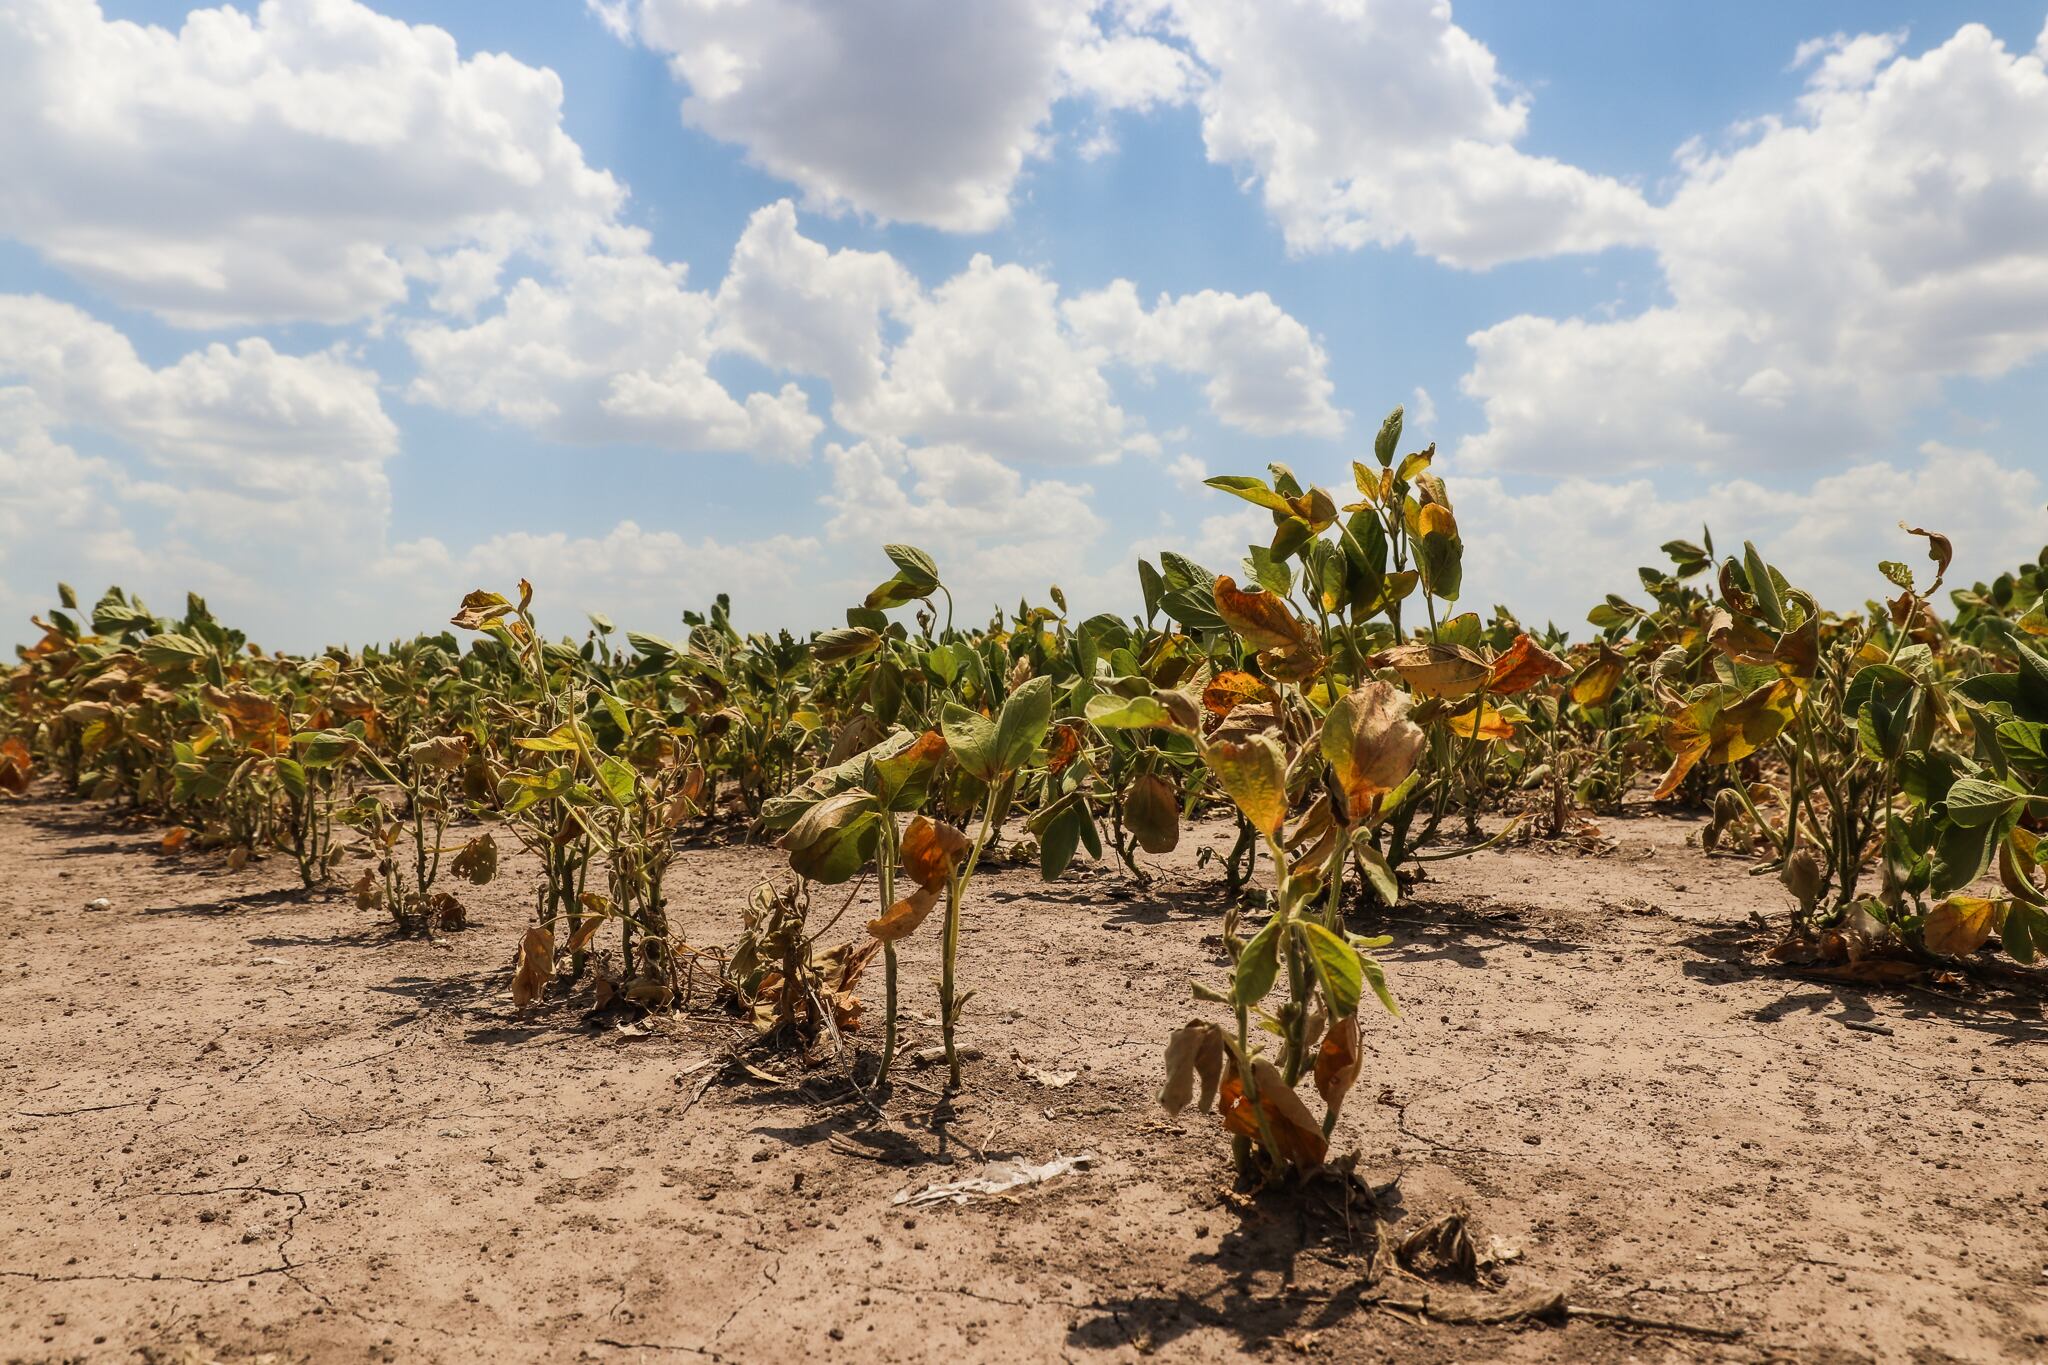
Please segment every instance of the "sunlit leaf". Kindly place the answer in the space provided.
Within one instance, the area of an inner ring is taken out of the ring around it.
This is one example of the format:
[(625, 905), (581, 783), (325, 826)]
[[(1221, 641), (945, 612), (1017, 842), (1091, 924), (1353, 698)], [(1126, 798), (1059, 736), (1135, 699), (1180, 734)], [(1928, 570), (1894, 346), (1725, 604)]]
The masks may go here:
[(1242, 741), (1218, 741), (1202, 746), (1203, 760), (1253, 827), (1268, 836), (1276, 836), (1286, 816), (1287, 800), (1284, 757), (1277, 743), (1267, 736), (1255, 736)]

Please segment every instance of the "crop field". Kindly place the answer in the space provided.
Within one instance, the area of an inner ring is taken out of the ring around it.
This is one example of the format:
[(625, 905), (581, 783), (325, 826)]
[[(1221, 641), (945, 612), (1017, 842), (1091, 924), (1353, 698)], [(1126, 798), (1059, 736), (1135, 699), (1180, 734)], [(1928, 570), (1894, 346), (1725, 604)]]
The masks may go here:
[(971, 620), (931, 554), (892, 543), (885, 577), (829, 631), (740, 634), (722, 597), (666, 635), (552, 616), (545, 576), (473, 590), (432, 636), (304, 656), (266, 652), (192, 597), (173, 615), (116, 587), (90, 602), (63, 586), (0, 688), (0, 878), (9, 908), (0, 984), (8, 1112), (0, 1123), (0, 1335), (11, 1361), (840, 1359), (1983, 1360), (2048, 1356), (2047, 1065), (2048, 551), (1988, 583), (1956, 583), (1941, 528), (1901, 527), (1860, 611), (1829, 611), (1749, 544), (1670, 541), (1625, 592), (1587, 583), (1588, 617), (1570, 636), (1465, 604), (1456, 497), (1396, 408), (1338, 488), (1270, 470), (1208, 485), (1271, 513), (1272, 539), (1220, 570), (1171, 553), (1137, 565), (1133, 614), (1070, 618), (1063, 593)]

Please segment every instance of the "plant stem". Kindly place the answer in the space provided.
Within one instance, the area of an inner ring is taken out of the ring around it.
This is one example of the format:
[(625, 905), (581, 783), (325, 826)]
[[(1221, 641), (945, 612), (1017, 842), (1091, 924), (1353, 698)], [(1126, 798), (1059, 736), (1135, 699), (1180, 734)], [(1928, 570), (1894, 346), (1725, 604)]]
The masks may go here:
[(961, 1085), (960, 1063), (955, 1040), (955, 968), (959, 936), (961, 903), (993, 825), (995, 810), (1002, 788), (1001, 783), (991, 783), (983, 810), (981, 824), (968, 859), (949, 881), (943, 940), (940, 993), (942, 1036), (949, 1069), (949, 1089), (958, 1090)]

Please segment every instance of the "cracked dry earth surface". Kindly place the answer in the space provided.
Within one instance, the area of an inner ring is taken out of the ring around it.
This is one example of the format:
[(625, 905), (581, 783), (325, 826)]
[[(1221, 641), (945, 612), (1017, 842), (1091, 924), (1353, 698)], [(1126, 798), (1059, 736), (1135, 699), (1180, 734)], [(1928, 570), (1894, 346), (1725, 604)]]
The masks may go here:
[[(740, 1030), (711, 1011), (630, 1033), (586, 1023), (576, 996), (516, 1016), (504, 992), (531, 878), (518, 857), (468, 901), (474, 927), (435, 943), (395, 941), (342, 894), (304, 896), (276, 857), (231, 875), (213, 856), (160, 857), (151, 830), (47, 794), (0, 805), (0, 1079), (0, 1359), (15, 1361), (665, 1361), (1329, 1358), (1335, 1360), (2011, 1360), (2048, 1358), (2048, 1067), (2042, 998), (2021, 983), (1879, 993), (1806, 980), (1757, 964), (1751, 912), (1784, 913), (1776, 884), (1686, 846), (1689, 823), (1650, 817), (1607, 821), (1608, 851), (1520, 847), (1440, 864), (1382, 929), (1403, 1019), (1378, 1019), (1335, 1147), (1357, 1150), (1397, 1234), (1462, 1209), (1482, 1244), (1519, 1250), (1494, 1301), (1545, 1288), (1580, 1306), (1724, 1330), (1730, 1339), (1603, 1324), (1456, 1326), (1362, 1303), (1363, 1264), (1287, 1197), (1235, 1200), (1214, 1116), (1165, 1117), (1152, 1103), (1165, 1033), (1192, 1013), (1187, 981), (1221, 976), (1219, 881), (1193, 855), (1228, 829), (1198, 825), (1146, 889), (1104, 870), (1042, 886), (1034, 870), (1003, 867), (974, 885), (962, 953), (973, 1060), (964, 1096), (940, 1110), (934, 1069), (910, 1069), (878, 1119), (832, 1066), (771, 1081), (720, 1064)], [(726, 942), (747, 889), (779, 864), (770, 849), (689, 847), (671, 877), (676, 910), (694, 942)], [(1002, 1198), (910, 1208), (891, 1199), (1012, 1155), (1034, 1163), (1087, 1152), (1093, 1164)], [(905, 944), (906, 1001), (928, 1016), (937, 934)], [(1376, 1291), (1409, 1301), (1471, 1292), (1409, 1279)]]

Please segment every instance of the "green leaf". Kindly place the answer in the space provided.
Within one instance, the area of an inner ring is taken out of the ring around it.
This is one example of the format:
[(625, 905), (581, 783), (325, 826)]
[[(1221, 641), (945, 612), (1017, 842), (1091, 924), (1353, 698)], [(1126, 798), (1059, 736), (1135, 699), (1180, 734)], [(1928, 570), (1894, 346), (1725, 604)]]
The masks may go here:
[(1165, 584), (1159, 572), (1148, 560), (1140, 559), (1137, 564), (1146, 621), (1150, 622), (1158, 613), (1165, 588)]
[(1390, 467), (1401, 435), (1404, 418), (1404, 408), (1397, 405), (1384, 420), (1375, 440), (1375, 456), (1379, 464), (1384, 468)]
[(1232, 999), (1234, 1004), (1248, 1008), (1259, 1003), (1271, 989), (1278, 972), (1278, 947), (1282, 920), (1276, 915), (1245, 945), (1238, 961), (1232, 984)]
[(1399, 904), (1400, 894), (1398, 879), (1383, 853), (1369, 841), (1367, 830), (1360, 830), (1352, 845), (1368, 883), (1382, 905), (1390, 908)]
[(941, 729), (950, 749), (962, 769), (985, 783), (994, 781), (1001, 771), (998, 746), (998, 731), (995, 722), (949, 699), (942, 712)]
[(294, 759), (279, 757), (273, 760), (280, 783), (291, 796), (302, 799), (306, 796), (308, 789), (308, 780), (306, 768)]
[(1786, 621), (1770, 568), (1752, 543), (1744, 541), (1744, 565), (1750, 591), (1755, 598), (1759, 612), (1771, 625), (1780, 630), (1785, 629)]
[(1299, 921), (1295, 926), (1319, 978), (1332, 1019), (1357, 1013), (1363, 983), (1363, 967), (1359, 952), (1348, 942), (1315, 921)]
[(999, 771), (1008, 772), (1020, 769), (1027, 765), (1046, 735), (1053, 709), (1052, 680), (1042, 676), (1027, 680), (1007, 698), (1000, 712), (996, 726), (995, 755)]
[(1947, 797), (1947, 808), (1949, 819), (1959, 826), (1974, 827), (1987, 825), (1999, 819), (2025, 799), (2021, 794), (2005, 786), (1978, 778), (1967, 777), (1959, 780), (1950, 787)]
[(869, 793), (854, 791), (831, 796), (807, 810), (782, 840), (793, 871), (812, 880), (835, 885), (851, 880), (867, 863), (879, 842), (881, 813), (879, 805)]
[(1075, 854), (1086, 817), (1078, 803), (1064, 806), (1039, 834), (1041, 877), (1046, 882), (1055, 881), (1061, 876)]
[(906, 544), (887, 544), (883, 548), (885, 554), (898, 569), (901, 575), (913, 579), (920, 579), (929, 583), (931, 589), (936, 589), (941, 581), (939, 571), (933, 558), (923, 550)]
[(322, 730), (303, 732), (293, 735), (291, 743), (300, 750), (299, 762), (307, 768), (326, 768), (346, 759), (354, 754), (359, 743), (355, 736), (344, 731)]
[(1166, 707), (1149, 694), (1128, 698), (1104, 693), (1090, 698), (1083, 711), (1090, 723), (1105, 730), (1152, 728), (1176, 728)]
[(1383, 946), (1387, 939), (1376, 940), (1354, 940), (1355, 945), (1360, 947), (1360, 962), (1365, 983), (1371, 988), (1389, 1014), (1399, 1017), (1401, 1012), (1387, 984), (1383, 967), (1365, 948), (1377, 945)]
[(154, 635), (138, 645), (138, 652), (144, 661), (153, 667), (167, 672), (196, 667), (212, 657), (212, 650), (202, 642), (189, 636), (173, 633)]
[(636, 775), (631, 766), (614, 756), (608, 756), (599, 763), (597, 773), (604, 790), (614, 804), (622, 808), (631, 804), (636, 790)]
[(1946, 896), (1966, 887), (1989, 868), (1994, 850), (2001, 835), (2000, 822), (1995, 821), (1973, 826), (1952, 822), (1945, 824), (1937, 837), (1931, 888), (1936, 896)]

